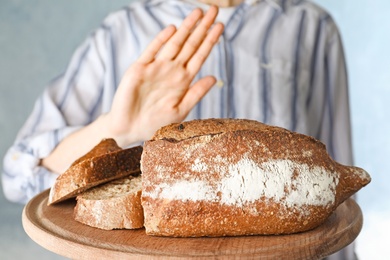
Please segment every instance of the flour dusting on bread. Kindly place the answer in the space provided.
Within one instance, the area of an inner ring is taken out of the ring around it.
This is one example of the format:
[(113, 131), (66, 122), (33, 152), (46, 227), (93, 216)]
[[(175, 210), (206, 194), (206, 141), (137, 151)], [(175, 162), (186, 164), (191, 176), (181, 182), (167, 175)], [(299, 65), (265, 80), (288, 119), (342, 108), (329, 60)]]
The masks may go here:
[(192, 121), (169, 125), (158, 130), (153, 138), (145, 143), (141, 161), (141, 168), (143, 175), (142, 204), (144, 208), (146, 233), (152, 235), (185, 237), (200, 236), (229, 236), (263, 234), (287, 234), (306, 231), (316, 227), (325, 221), (340, 204), (370, 182), (370, 175), (360, 168), (341, 165), (330, 158), (324, 145), (314, 138), (277, 127), (269, 126), (255, 121), (235, 119), (209, 119)]
[[(257, 200), (264, 198), (274, 203), (277, 202), (289, 207), (308, 205), (319, 206), (326, 206), (335, 202), (336, 188), (338, 181), (338, 176), (329, 172), (325, 169), (317, 166), (313, 167), (303, 164), (298, 164), (290, 160), (276, 160), (265, 162), (259, 165), (249, 159), (245, 158), (235, 164), (223, 166), (216, 166), (220, 169), (213, 169), (217, 164), (208, 165), (200, 162), (201, 159), (197, 158), (191, 168), (192, 171), (207, 173), (208, 170), (215, 171), (224, 172), (224, 177), (214, 185), (208, 182), (194, 179), (172, 180), (166, 174), (166, 181), (155, 186), (154, 191), (150, 191), (144, 194), (155, 199), (157, 198), (175, 200), (181, 200), (218, 202), (239, 207), (247, 203), (252, 203)], [(185, 176), (191, 176), (190, 173)], [(302, 174), (295, 174), (299, 172)]]

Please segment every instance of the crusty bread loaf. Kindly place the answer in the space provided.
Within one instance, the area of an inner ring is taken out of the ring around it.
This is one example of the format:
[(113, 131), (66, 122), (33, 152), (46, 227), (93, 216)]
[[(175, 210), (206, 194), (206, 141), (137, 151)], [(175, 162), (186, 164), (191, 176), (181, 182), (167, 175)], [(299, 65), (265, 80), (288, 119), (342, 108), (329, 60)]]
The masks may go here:
[(329, 157), (323, 144), (311, 137), (286, 130), (282, 128), (269, 126), (255, 121), (234, 119), (197, 120), (166, 126), (157, 131), (153, 138), (145, 143), (141, 161), (143, 180), (142, 203), (144, 209), (146, 233), (150, 235), (184, 237), (253, 235), (258, 234), (287, 234), (310, 230), (323, 223), (342, 202), (370, 182), (370, 176), (362, 169), (355, 167), (348, 167), (338, 164)]
[(48, 205), (50, 205), (76, 196), (82, 192), (90, 188), (106, 182), (126, 176), (134, 173), (138, 173), (140, 169), (140, 160), (142, 152), (142, 148), (141, 146), (125, 149), (120, 148), (116, 143), (114, 139), (104, 139), (89, 152), (85, 155), (77, 160), (62, 174), (58, 176), (49, 193)]
[(123, 178), (111, 181), (88, 190), (84, 192), (76, 197), (77, 202), (74, 211), (74, 219), (84, 224), (94, 227), (107, 230), (116, 229), (135, 229), (142, 228), (144, 221), (143, 210), (141, 204), (141, 190), (142, 188), (141, 175), (137, 176), (127, 176)]

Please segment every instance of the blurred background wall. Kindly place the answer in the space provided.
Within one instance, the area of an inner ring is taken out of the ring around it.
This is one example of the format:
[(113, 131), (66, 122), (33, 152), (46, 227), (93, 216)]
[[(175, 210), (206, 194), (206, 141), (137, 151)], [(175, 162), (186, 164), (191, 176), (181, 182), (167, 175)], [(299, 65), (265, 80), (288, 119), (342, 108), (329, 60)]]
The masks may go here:
[[(386, 0), (314, 0), (329, 11), (338, 24), (344, 43), (349, 74), (355, 163), (372, 174), (372, 183), (359, 192), (359, 203), (364, 213), (364, 224), (363, 229), (357, 241), (357, 251), (360, 259), (388, 259), (390, 248), (387, 244), (386, 239), (390, 233), (390, 190), (390, 66), (390, 17), (388, 13), (390, 9), (390, 2)], [(98, 26), (107, 13), (120, 8), (132, 0), (59, 0), (55, 1), (43, 0), (0, 0), (0, 159), (14, 140), (17, 132), (28, 116), (35, 100), (48, 81), (62, 72), (74, 50), (94, 28)], [(6, 202), (0, 186), (0, 259), (62, 259), (37, 245), (25, 234), (21, 225), (21, 214), (23, 206)]]

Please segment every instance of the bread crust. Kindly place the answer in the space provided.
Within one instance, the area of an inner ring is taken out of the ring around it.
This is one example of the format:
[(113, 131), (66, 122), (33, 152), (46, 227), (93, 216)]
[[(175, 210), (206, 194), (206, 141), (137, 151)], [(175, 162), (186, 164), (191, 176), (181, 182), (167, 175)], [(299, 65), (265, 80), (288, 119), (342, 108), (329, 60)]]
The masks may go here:
[(74, 162), (64, 173), (58, 176), (49, 193), (48, 206), (73, 197), (90, 188), (106, 182), (139, 172), (140, 168), (140, 160), (143, 148), (139, 146), (126, 149), (121, 149), (113, 139), (104, 139), (87, 154)]
[(370, 182), (370, 175), (360, 168), (343, 166), (332, 160), (327, 153), (324, 145), (314, 138), (277, 127), (268, 126), (255, 121), (239, 119), (209, 119), (191, 121), (167, 126), (159, 130), (151, 140), (145, 143), (141, 161), (141, 169), (143, 173), (143, 185), (142, 204), (144, 208), (146, 233), (151, 235), (185, 237), (254, 235), (261, 234), (287, 234), (306, 231), (316, 227), (325, 221), (342, 202)]
[[(106, 230), (119, 229), (135, 229), (142, 228), (144, 222), (143, 209), (141, 203), (141, 177), (140, 175), (136, 177), (132, 176), (128, 176), (96, 187), (77, 196), (76, 198), (77, 202), (74, 211), (74, 219), (77, 221), (90, 226)], [(132, 185), (135, 181), (137, 183)]]

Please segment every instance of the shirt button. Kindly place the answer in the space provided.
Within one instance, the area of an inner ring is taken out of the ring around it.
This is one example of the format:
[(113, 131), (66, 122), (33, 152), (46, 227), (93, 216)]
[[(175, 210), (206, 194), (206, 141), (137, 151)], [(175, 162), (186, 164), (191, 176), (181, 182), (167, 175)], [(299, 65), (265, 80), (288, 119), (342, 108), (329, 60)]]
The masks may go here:
[(218, 80), (216, 83), (217, 87), (222, 88), (224, 86), (224, 82), (222, 80)]

